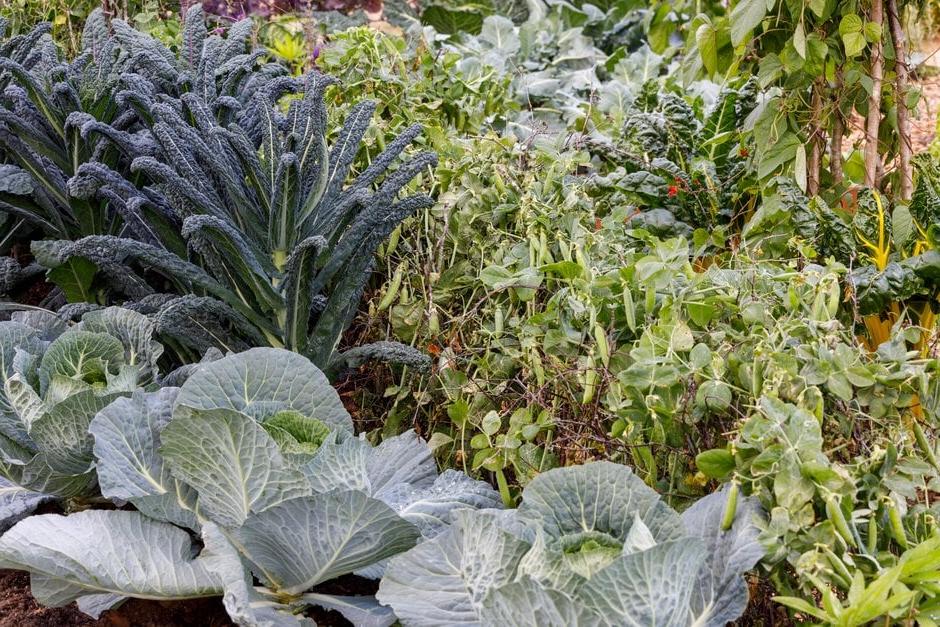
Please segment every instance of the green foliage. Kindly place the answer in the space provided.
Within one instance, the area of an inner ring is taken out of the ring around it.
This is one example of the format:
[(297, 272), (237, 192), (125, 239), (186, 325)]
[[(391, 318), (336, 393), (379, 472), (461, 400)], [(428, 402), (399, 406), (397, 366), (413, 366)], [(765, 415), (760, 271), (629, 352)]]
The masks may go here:
[[(170, 600), (223, 595), (230, 616), (241, 624), (297, 624), (311, 604), (338, 611), (357, 623), (391, 624), (395, 616), (369, 596), (341, 596), (310, 590), (323, 582), (354, 572), (374, 579), (383, 576), (384, 560), (442, 532), (461, 509), (498, 506), (498, 497), (492, 488), (453, 470), (439, 474), (428, 446), (411, 431), (375, 446), (352, 436), (351, 420), (323, 373), (304, 357), (279, 349), (256, 348), (200, 366), (180, 388), (168, 387), (117, 399), (103, 398), (97, 415), (85, 411), (83, 422), (67, 433), (80, 436), (90, 456), (82, 461), (96, 471), (102, 497), (132, 504), (138, 511), (84, 511), (63, 517), (55, 514), (31, 517), (16, 524), (0, 540), (0, 557), (4, 564), (32, 572), (34, 597), (50, 606), (77, 600), (82, 610), (95, 616), (129, 597)], [(82, 364), (87, 378), (104, 361), (98, 335), (81, 329), (64, 332), (43, 355), (38, 373), (67, 374), (76, 363)], [(110, 336), (101, 336), (117, 343), (107, 355), (121, 355), (121, 343)], [(200, 537), (204, 545), (197, 547), (181, 527)], [(29, 431), (38, 433), (44, 416), (39, 414)], [(97, 347), (83, 352), (79, 360), (75, 345)], [(133, 315), (129, 311), (110, 309), (111, 315)], [(56, 580), (55, 590), (41, 582)], [(97, 325), (103, 319), (88, 316)]]
[[(355, 183), (343, 186), (354, 165), (375, 105), (367, 100), (352, 108), (330, 147), (324, 92), (333, 80), (315, 75), (292, 80), (279, 65), (255, 66), (260, 54), (245, 52), (252, 25), (248, 19), (233, 26), (226, 39), (207, 34), (200, 6), (191, 8), (176, 57), (161, 44), (115, 19), (113, 38), (98, 11), (86, 25), (86, 58), (75, 67), (92, 76), (109, 75), (96, 97), (103, 102), (120, 101), (127, 107), (113, 118), (67, 110), (51, 116), (49, 125), (63, 128), (62, 171), (23, 144), (26, 137), (3, 126), (6, 150), (24, 165), (8, 174), (18, 184), (6, 186), (19, 204), (3, 206), (44, 228), (47, 235), (69, 239), (34, 244), (34, 252), (70, 301), (136, 300), (134, 307), (158, 319), (160, 332), (184, 355), (199, 355), (210, 346), (238, 348), (262, 344), (285, 346), (308, 355), (324, 367), (341, 368), (345, 362), (333, 354), (369, 277), (373, 253), (403, 218), (432, 202), (422, 195), (398, 201), (397, 192), (436, 160), (433, 153), (421, 153), (373, 186), (421, 130), (413, 124), (359, 172)], [(37, 105), (24, 100), (19, 109), (47, 111), (48, 88), (19, 65), (11, 65)], [(176, 289), (180, 298), (145, 299), (155, 293), (142, 276), (144, 268), (165, 276), (164, 289)], [(373, 348), (370, 354), (423, 366), (418, 354), (384, 344)], [(44, 182), (59, 206), (44, 202), (38, 183)], [(54, 139), (40, 136), (30, 142), (38, 149)], [(279, 107), (288, 93), (293, 100), (286, 114)], [(51, 215), (60, 223), (72, 213), (77, 224), (54, 224)], [(200, 299), (201, 315), (194, 315), (194, 297)], [(136, 90), (116, 92), (130, 80)], [(93, 208), (87, 220), (77, 210)], [(111, 154), (112, 160), (93, 159), (100, 154)]]
[[(34, 504), (52, 498), (88, 501), (99, 496), (93, 462), (93, 441), (87, 430), (96, 413), (118, 398), (159, 380), (157, 362), (164, 348), (153, 339), (154, 326), (146, 317), (131, 311), (112, 308), (88, 314), (82, 322), (69, 328), (63, 320), (46, 312), (15, 313), (12, 321), (0, 323), (0, 372), (4, 386), (0, 401), (0, 473), (5, 481), (35, 495)], [(9, 526), (8, 517), (23, 514), (22, 510), (9, 511), (11, 495), (4, 495), (0, 509), (0, 526)]]
[(719, 528), (730, 497), (720, 492), (703, 499), (679, 516), (626, 467), (598, 461), (578, 467), (548, 471), (527, 485), (520, 508), (503, 517), (487, 511), (461, 513), (455, 524), (438, 537), (391, 560), (378, 592), (379, 601), (391, 605), (404, 625), (476, 623), (489, 626), (505, 624), (537, 625), (545, 615), (558, 624), (650, 624), (662, 620), (677, 624), (723, 625), (738, 618), (747, 605), (747, 588), (740, 576), (760, 559), (762, 550), (756, 541), (754, 502), (745, 499), (731, 512), (732, 522), (724, 532)]

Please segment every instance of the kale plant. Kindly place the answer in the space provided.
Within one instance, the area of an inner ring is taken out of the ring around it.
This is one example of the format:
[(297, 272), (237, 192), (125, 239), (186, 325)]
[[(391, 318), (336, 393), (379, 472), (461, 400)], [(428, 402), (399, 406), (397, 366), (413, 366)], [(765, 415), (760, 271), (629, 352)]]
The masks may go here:
[(404, 625), (478, 624), (487, 625), (697, 625), (722, 626), (742, 615), (749, 597), (743, 576), (763, 555), (754, 521), (758, 508), (754, 499), (737, 499), (725, 490), (703, 498), (680, 516), (626, 467), (608, 462), (593, 463), (545, 472), (526, 485), (521, 506), (515, 511), (463, 511), (447, 531), (390, 561), (377, 596), (380, 601), (391, 606)]
[[(180, 388), (167, 387), (118, 399), (97, 413), (88, 428), (103, 496), (133, 505), (138, 511), (84, 511), (69, 516), (45, 515), (23, 519), (0, 539), (0, 565), (31, 571), (33, 595), (44, 604), (58, 606), (77, 600), (83, 610), (95, 616), (126, 598), (175, 599), (222, 595), (231, 617), (241, 625), (313, 624), (301, 614), (311, 604), (339, 611), (356, 624), (390, 625), (395, 617), (370, 596), (340, 596), (316, 590), (319, 584), (349, 573), (372, 578), (382, 577), (386, 559), (412, 547), (419, 539), (440, 536), (461, 509), (499, 507), (499, 495), (488, 485), (451, 469), (439, 475), (429, 447), (411, 431), (375, 446), (353, 436), (351, 419), (323, 373), (302, 356), (282, 349), (256, 348), (200, 366)], [(182, 526), (202, 538), (201, 549)]]
[[(71, 63), (62, 60), (45, 24), (38, 25), (30, 34), (12, 38), (0, 48), (0, 213), (5, 219), (4, 229), (34, 236), (74, 239), (89, 235), (119, 235), (185, 254), (186, 244), (180, 232), (180, 220), (170, 206), (147, 194), (145, 176), (129, 172), (134, 158), (155, 153), (156, 145), (147, 128), (152, 106), (194, 91), (224, 115), (227, 107), (237, 107), (269, 82), (287, 73), (284, 66), (258, 63), (264, 52), (250, 52), (251, 19), (232, 25), (226, 38), (208, 34), (200, 5), (189, 8), (180, 54), (174, 55), (157, 40), (137, 32), (120, 19), (107, 23), (101, 10), (94, 11), (85, 23), (80, 54)], [(105, 189), (80, 197), (71, 194), (68, 182), (83, 166), (102, 168), (135, 181), (144, 190), (132, 199)], [(93, 270), (87, 261), (76, 260), (51, 270), (50, 277), (71, 301), (91, 298), (87, 283)], [(0, 293), (8, 293), (37, 273), (38, 264), (25, 269), (11, 268), (0, 282)], [(136, 296), (146, 290), (138, 286)]]
[[(221, 112), (198, 93), (186, 92), (177, 100), (152, 105), (149, 130), (153, 151), (135, 156), (130, 169), (154, 183), (141, 191), (100, 164), (84, 164), (69, 183), (72, 194), (82, 198), (105, 194), (130, 206), (152, 203), (169, 208), (181, 221), (180, 232), (196, 262), (188, 261), (186, 253), (127, 238), (92, 236), (75, 241), (39, 242), (33, 248), (41, 262), (52, 268), (80, 257), (95, 264), (113, 297), (140, 299), (154, 293), (143, 277), (143, 269), (160, 277), (180, 298), (157, 297), (139, 306), (171, 321), (161, 327), (182, 345), (201, 351), (209, 344), (236, 349), (254, 345), (284, 347), (308, 356), (322, 368), (336, 368), (346, 359), (333, 353), (367, 283), (376, 249), (405, 217), (433, 202), (422, 194), (398, 200), (399, 191), (423, 170), (437, 162), (434, 153), (419, 153), (389, 174), (384, 173), (421, 131), (418, 125), (408, 128), (349, 185), (345, 185), (376, 104), (368, 100), (353, 107), (331, 147), (327, 143), (327, 114), (322, 94), (334, 80), (316, 73), (301, 79), (281, 77), (257, 92), (245, 107)], [(391, 350), (372, 350), (384, 357), (420, 366), (427, 363), (423, 356), (402, 346)], [(294, 96), (286, 115), (280, 108), (285, 94)], [(206, 319), (191, 321), (190, 311), (197, 308)], [(199, 308), (185, 306), (200, 297)], [(89, 122), (89, 129), (101, 129), (100, 123)]]

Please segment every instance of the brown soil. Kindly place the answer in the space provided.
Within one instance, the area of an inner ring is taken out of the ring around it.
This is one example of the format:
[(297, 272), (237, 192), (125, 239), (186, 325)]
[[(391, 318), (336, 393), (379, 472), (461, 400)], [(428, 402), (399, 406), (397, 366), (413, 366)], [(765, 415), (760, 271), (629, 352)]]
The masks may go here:
[[(220, 598), (197, 599), (190, 601), (150, 601), (131, 599), (118, 608), (103, 613), (100, 619), (95, 620), (80, 612), (74, 603), (62, 608), (46, 608), (38, 604), (32, 596), (29, 587), (29, 575), (25, 572), (10, 570), (0, 570), (0, 627), (83, 627), (90, 626), (113, 627), (227, 627), (233, 625), (225, 611)], [(314, 591), (342, 595), (373, 594), (377, 588), (377, 582), (349, 575), (316, 587)], [(345, 627), (351, 625), (340, 613), (312, 607), (308, 613), (319, 625), (333, 627)]]
[[(17, 294), (12, 295), (15, 302), (26, 305), (38, 306), (49, 294), (54, 286), (46, 281), (44, 274), (40, 274), (27, 285), (20, 288)], [(34, 260), (30, 251), (28, 242), (17, 242), (11, 247), (10, 255), (24, 267)]]
[(95, 620), (80, 612), (74, 603), (62, 608), (44, 608), (37, 603), (30, 593), (28, 574), (18, 571), (0, 570), (0, 627), (75, 627), (96, 626), (119, 627), (226, 627), (232, 625), (222, 605), (220, 598), (204, 599), (182, 602), (163, 602), (132, 599), (118, 608), (105, 612), (99, 620)]

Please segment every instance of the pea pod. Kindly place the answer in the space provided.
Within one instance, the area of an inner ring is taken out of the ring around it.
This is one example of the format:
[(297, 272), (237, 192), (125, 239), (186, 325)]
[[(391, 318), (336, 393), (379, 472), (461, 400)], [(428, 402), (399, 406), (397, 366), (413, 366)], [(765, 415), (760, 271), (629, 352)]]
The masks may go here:
[(606, 368), (609, 364), (609, 359), (610, 355), (609, 348), (605, 329), (598, 323), (594, 323), (593, 332), (598, 353), (602, 363)]
[(849, 584), (853, 579), (852, 575), (845, 564), (832, 550), (827, 547), (821, 547), (823, 552), (832, 566), (835, 572)]
[(848, 523), (844, 515), (841, 505), (841, 499), (837, 496), (831, 493), (826, 500), (826, 509), (827, 517), (832, 524), (837, 534), (845, 541), (848, 546), (857, 547), (857, 545)]
[(623, 295), (624, 307), (627, 325), (630, 330), (634, 332), (636, 331), (636, 315), (635, 304), (633, 300), (632, 292), (629, 286), (625, 284), (623, 291)]
[(830, 319), (834, 319), (838, 315), (838, 311), (841, 298), (840, 286), (837, 280), (834, 280), (829, 283), (829, 289), (827, 306), (830, 317)]
[(439, 335), (440, 331), (440, 325), (438, 312), (436, 307), (432, 303), (431, 308), (429, 315), (428, 325), (428, 329), (429, 333), (435, 336)]
[(401, 227), (400, 225), (394, 229), (390, 235), (386, 246), (384, 255), (386, 258), (394, 253), (397, 248), (398, 244), (400, 240), (401, 232)]
[(868, 553), (873, 555), (877, 552), (878, 542), (878, 532), (876, 516), (873, 511), (868, 521), (867, 545)]
[(594, 397), (597, 384), (598, 374), (595, 366), (593, 352), (588, 356), (589, 362), (586, 370), (584, 374), (583, 385), (583, 391), (581, 404), (585, 405), (591, 402)]
[(891, 535), (901, 548), (905, 550), (908, 548), (908, 543), (902, 520), (896, 504), (892, 498), (888, 497), (885, 501), (888, 517)]
[(390, 307), (395, 298), (399, 294), (404, 273), (408, 263), (401, 263), (398, 267), (393, 275), (392, 279), (385, 294), (380, 301), (378, 307), (378, 311), (383, 311)]
[(936, 469), (940, 472), (940, 465), (933, 450), (930, 446), (925, 433), (918, 421), (915, 418), (912, 422), (915, 439), (918, 447), (928, 462)]
[(730, 486), (727, 500), (723, 514), (720, 527), (722, 531), (727, 531), (732, 528), (736, 513), (739, 488), (738, 482), (732, 479)]
[(530, 366), (536, 376), (536, 380), (539, 386), (543, 386), (545, 383), (545, 373), (541, 357), (536, 349), (532, 349), (530, 356)]

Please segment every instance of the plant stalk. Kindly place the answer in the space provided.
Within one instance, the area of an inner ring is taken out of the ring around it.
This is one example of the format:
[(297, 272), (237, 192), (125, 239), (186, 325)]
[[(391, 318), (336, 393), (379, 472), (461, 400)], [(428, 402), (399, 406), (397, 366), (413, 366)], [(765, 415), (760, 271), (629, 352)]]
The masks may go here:
[(838, 102), (842, 96), (844, 78), (842, 66), (836, 68), (836, 84), (833, 96), (833, 117), (830, 140), (830, 170), (834, 185), (840, 185), (844, 181), (843, 158), (843, 139), (845, 128), (842, 112)]
[(824, 89), (824, 85), (820, 80), (816, 80), (812, 86), (810, 135), (809, 139), (810, 149), (807, 162), (807, 169), (806, 192), (809, 197), (814, 197), (819, 193), (822, 158), (824, 146), (821, 122), (823, 105), (822, 93)]
[[(868, 112), (866, 121), (865, 138), (866, 143), (864, 155), (865, 171), (865, 185), (871, 188), (877, 187), (880, 155), (878, 140), (881, 117), (881, 101), (883, 77), (883, 37), (872, 43), (871, 62), (871, 74), (872, 86), (868, 101)], [(883, 7), (882, 0), (872, 0), (870, 12), (870, 21), (880, 29), (883, 28)]]
[(911, 162), (912, 150), (910, 114), (905, 100), (908, 93), (909, 74), (906, 39), (901, 24), (898, 11), (897, 0), (887, 0), (887, 14), (894, 50), (894, 57), (897, 128), (899, 139), (898, 163), (900, 180), (899, 192), (902, 201), (909, 201), (913, 193), (913, 171)]

